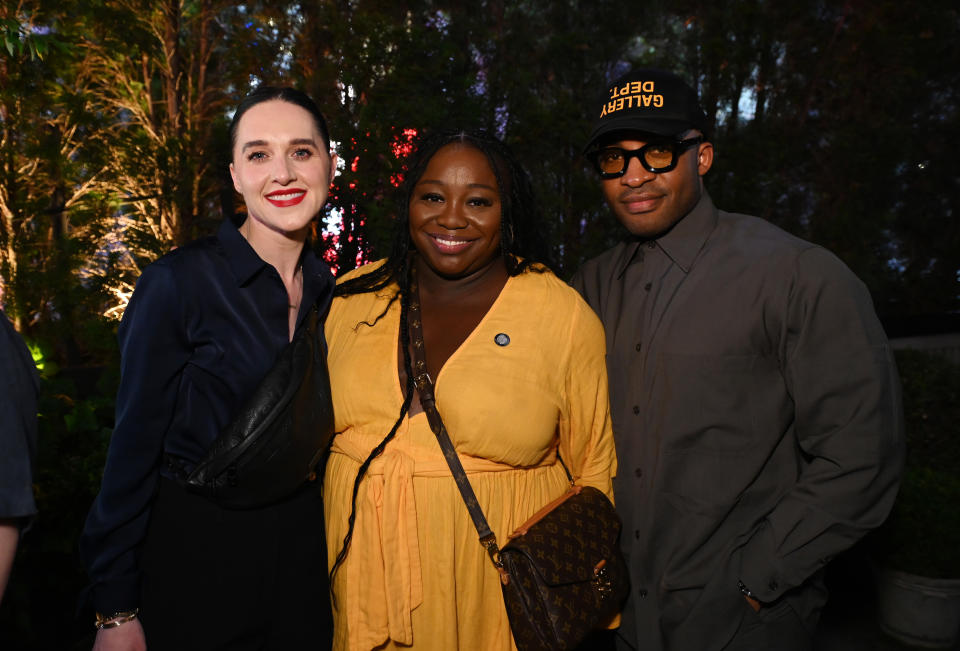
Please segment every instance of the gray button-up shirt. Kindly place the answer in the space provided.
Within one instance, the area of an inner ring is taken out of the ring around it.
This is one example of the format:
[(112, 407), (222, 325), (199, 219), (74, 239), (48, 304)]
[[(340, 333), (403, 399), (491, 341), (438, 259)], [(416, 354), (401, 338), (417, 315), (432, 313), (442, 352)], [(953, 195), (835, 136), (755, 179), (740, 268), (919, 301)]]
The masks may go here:
[(788, 234), (762, 219), (717, 211), (706, 193), (695, 208), (670, 231), (654, 241), (623, 243), (585, 264), (572, 282), (600, 316), (606, 329), (611, 408), (620, 471), (614, 485), (633, 586), (620, 633), (638, 648), (701, 651), (722, 648), (734, 634), (748, 606), (738, 588), (740, 579), (764, 603), (784, 597), (812, 627), (825, 597), (815, 585), (826, 562), (884, 520), (894, 500), (903, 460), (903, 434), (898, 379), (893, 359), (866, 288), (835, 255)]

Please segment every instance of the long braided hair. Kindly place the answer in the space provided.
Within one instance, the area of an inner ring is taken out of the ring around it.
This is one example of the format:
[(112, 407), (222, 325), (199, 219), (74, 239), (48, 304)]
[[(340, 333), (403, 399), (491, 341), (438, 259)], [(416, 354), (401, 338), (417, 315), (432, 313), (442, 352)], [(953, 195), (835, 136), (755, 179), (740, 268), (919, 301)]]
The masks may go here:
[(391, 250), (383, 264), (374, 270), (341, 283), (335, 289), (334, 296), (347, 296), (377, 291), (396, 283), (397, 289), (382, 313), (372, 322), (357, 324), (372, 327), (389, 311), (391, 305), (399, 299), (401, 304), (400, 340), (406, 377), (403, 402), (397, 419), (388, 433), (361, 464), (354, 482), (347, 531), (330, 574), (331, 580), (345, 559), (353, 534), (356, 517), (356, 504), (360, 484), (373, 460), (382, 454), (387, 445), (394, 437), (408, 412), (414, 392), (413, 372), (409, 349), (410, 341), (407, 320), (414, 251), (409, 232), (409, 204), (415, 187), (435, 153), (446, 145), (455, 143), (473, 147), (485, 155), (494, 173), (501, 201), (500, 250), (509, 275), (515, 276), (528, 271), (541, 272), (552, 269), (541, 225), (541, 216), (528, 174), (504, 143), (487, 132), (479, 130), (447, 130), (423, 136), (417, 145), (401, 190), (401, 197)]

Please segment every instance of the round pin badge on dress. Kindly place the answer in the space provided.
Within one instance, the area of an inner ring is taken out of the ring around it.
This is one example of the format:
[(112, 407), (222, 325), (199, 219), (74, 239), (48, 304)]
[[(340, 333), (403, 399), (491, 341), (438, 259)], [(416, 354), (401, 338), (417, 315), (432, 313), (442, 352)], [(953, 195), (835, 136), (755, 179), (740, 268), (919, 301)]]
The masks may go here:
[(505, 333), (498, 333), (494, 338), (494, 340), (497, 345), (502, 347), (507, 346), (510, 342), (510, 337)]

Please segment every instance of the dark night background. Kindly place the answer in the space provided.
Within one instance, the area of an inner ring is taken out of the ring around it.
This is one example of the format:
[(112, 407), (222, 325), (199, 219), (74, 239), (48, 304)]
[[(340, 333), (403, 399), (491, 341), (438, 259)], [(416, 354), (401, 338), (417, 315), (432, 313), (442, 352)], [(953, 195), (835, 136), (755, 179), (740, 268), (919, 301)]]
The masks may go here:
[[(905, 490), (900, 511), (918, 519), (925, 505), (936, 509), (939, 530), (927, 535), (915, 518), (904, 540), (893, 527), (864, 541), (826, 568), (833, 596), (824, 615), (823, 649), (903, 649), (875, 629), (874, 569), (895, 554), (932, 561), (917, 573), (942, 571), (959, 579), (957, 406), (960, 318), (960, 226), (954, 216), (960, 192), (960, 15), (954, 1), (653, 1), (393, 2), (366, 0), (234, 3), (223, 0), (4, 0), (0, 17), (0, 302), (42, 364), (41, 435), (36, 484), (40, 514), (24, 538), (0, 615), (0, 649), (89, 649), (92, 629), (87, 616), (75, 619), (76, 597), (85, 580), (76, 556), (76, 537), (97, 488), (112, 425), (117, 376), (116, 323), (141, 268), (171, 247), (212, 231), (223, 216), (239, 209), (227, 175), (226, 127), (230, 107), (259, 81), (297, 85), (324, 106), (343, 165), (314, 244), (340, 272), (384, 254), (410, 134), (441, 125), (480, 126), (496, 131), (511, 145), (534, 178), (561, 276), (622, 237), (579, 153), (591, 126), (588, 108), (607, 83), (632, 66), (655, 65), (681, 73), (697, 86), (712, 123), (716, 159), (706, 183), (718, 207), (758, 215), (835, 252), (869, 286), (889, 337), (931, 352), (898, 351), (911, 438), (908, 474), (935, 486), (939, 501)], [(942, 549), (902, 552), (920, 536), (940, 541)]]

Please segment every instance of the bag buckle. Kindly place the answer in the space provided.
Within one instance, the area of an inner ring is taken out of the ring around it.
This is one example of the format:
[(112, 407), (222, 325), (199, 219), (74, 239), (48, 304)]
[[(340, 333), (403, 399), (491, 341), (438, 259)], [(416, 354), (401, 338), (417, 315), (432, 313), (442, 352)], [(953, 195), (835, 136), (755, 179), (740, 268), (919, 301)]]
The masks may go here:
[(494, 534), (491, 534), (480, 539), (481, 545), (485, 548), (493, 563), (498, 569), (503, 567), (500, 555), (500, 551)]
[(598, 594), (601, 601), (605, 599), (612, 591), (612, 580), (606, 570), (606, 560), (602, 559), (593, 569), (594, 576), (593, 581), (594, 587)]
[(423, 372), (414, 376), (414, 383), (416, 388), (418, 392), (423, 393), (432, 383), (432, 379), (426, 371)]
[(495, 534), (491, 534), (480, 539), (480, 543), (486, 550), (493, 564), (497, 570), (502, 584), (509, 585), (510, 577), (505, 569), (501, 558), (500, 551), (496, 541)]

